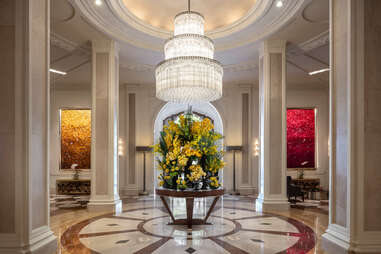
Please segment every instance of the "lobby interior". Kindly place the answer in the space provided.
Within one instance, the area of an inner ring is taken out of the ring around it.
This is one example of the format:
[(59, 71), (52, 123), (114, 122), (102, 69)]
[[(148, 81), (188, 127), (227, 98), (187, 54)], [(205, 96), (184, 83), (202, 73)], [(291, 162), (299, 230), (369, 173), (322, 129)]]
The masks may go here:
[[(265, 254), (280, 253), (381, 253), (381, 72), (381, 0), (77, 0), (0, 0), (0, 56), (2, 60), (0, 94), (0, 253), (74, 254), (163, 253), (261, 253)], [(186, 178), (182, 174), (175, 190), (168, 191), (159, 152), (153, 153), (154, 145), (166, 140), (162, 134), (175, 125), (181, 126), (183, 114), (196, 122), (212, 124), (210, 133), (221, 134), (216, 153), (222, 153), (223, 166), (216, 174), (218, 185), (209, 184), (214, 181), (192, 183), (183, 191), (180, 182)], [(176, 33), (174, 21), (182, 14), (205, 21), (205, 34)], [(191, 72), (198, 83), (208, 83), (208, 87), (192, 88), (193, 93), (181, 92), (172, 79), (187, 81), (188, 59), (208, 66)], [(213, 88), (215, 93), (202, 101), (190, 101), (189, 97), (206, 96)], [(189, 220), (189, 198), (185, 193), (194, 193)], [(206, 69), (213, 78), (206, 81), (202, 75)], [(169, 94), (162, 86), (167, 82), (172, 90)], [(197, 55), (181, 56), (188, 50)], [(196, 54), (209, 54), (206, 60)]]

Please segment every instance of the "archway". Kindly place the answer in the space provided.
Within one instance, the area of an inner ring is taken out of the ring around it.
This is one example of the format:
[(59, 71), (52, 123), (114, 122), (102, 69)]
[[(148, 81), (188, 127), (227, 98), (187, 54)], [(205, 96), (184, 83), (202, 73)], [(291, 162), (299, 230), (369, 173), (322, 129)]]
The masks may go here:
[[(161, 109), (157, 115), (155, 120), (154, 127), (154, 141), (155, 145), (158, 142), (161, 130), (162, 132), (164, 120), (170, 116), (177, 114), (181, 112), (185, 112), (188, 108), (189, 104), (180, 104), (169, 102), (168, 101)], [(221, 133), (223, 136), (223, 121), (220, 114), (214, 106), (210, 103), (204, 103), (198, 104), (191, 105), (193, 111), (206, 116), (213, 120), (214, 124), (215, 131)], [(153, 168), (154, 172), (154, 188), (158, 187), (157, 186), (157, 178), (158, 174), (157, 167), (157, 163), (155, 159)], [(221, 179), (222, 179), (221, 183), (223, 183), (223, 174), (221, 174)]]

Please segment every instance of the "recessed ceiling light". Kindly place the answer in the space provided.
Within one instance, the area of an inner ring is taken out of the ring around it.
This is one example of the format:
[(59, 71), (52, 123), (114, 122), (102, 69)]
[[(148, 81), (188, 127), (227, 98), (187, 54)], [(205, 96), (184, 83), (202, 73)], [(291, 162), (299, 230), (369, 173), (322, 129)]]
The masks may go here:
[(276, 8), (277, 7), (279, 8), (283, 6), (283, 1), (282, 0), (278, 0), (276, 4)]
[(309, 75), (313, 75), (318, 74), (324, 72), (326, 72), (330, 70), (329, 68), (324, 68), (326, 69), (323, 69), (315, 71), (309, 72)]
[(95, 4), (98, 6), (102, 5), (102, 0), (95, 0)]
[(49, 71), (54, 73), (62, 75), (66, 75), (68, 73), (61, 71), (59, 71), (54, 69), (50, 69)]

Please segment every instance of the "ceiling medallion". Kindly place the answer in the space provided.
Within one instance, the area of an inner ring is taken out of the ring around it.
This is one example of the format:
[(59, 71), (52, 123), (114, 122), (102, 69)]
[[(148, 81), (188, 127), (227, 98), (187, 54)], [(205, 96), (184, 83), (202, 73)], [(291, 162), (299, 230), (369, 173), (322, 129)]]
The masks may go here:
[(165, 60), (158, 64), (155, 71), (156, 77), (156, 95), (159, 99), (177, 103), (192, 104), (213, 101), (219, 99), (222, 95), (222, 89), (223, 67), (219, 62), (213, 59), (214, 55), (214, 44), (212, 40), (204, 35), (204, 18), (199, 12), (190, 11), (190, 0), (188, 0), (188, 11), (182, 12), (175, 16), (174, 23), (174, 36), (166, 41), (164, 48)]

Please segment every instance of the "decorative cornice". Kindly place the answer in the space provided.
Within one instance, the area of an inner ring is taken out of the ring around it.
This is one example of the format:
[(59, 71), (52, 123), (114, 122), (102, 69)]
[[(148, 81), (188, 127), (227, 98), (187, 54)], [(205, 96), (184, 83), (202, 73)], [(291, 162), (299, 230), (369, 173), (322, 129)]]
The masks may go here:
[[(126, 42), (139, 48), (148, 49), (161, 52), (164, 39), (167, 39), (171, 33), (165, 30), (154, 27), (133, 16), (128, 11), (126, 7), (121, 0), (109, 0), (104, 4), (103, 8), (95, 8), (93, 1), (81, 0), (70, 0), (80, 11), (82, 15), (87, 21), (95, 26), (101, 31), (118, 40)], [(286, 1), (282, 9), (274, 6), (274, 0), (258, 0), (253, 9), (244, 20), (240, 20), (229, 26), (209, 32), (207, 35), (216, 41), (216, 51), (226, 50), (256, 42), (272, 34), (277, 31), (283, 26), (289, 23), (302, 8), (312, 0), (298, 0)]]
[[(226, 65), (223, 66), (224, 72), (236, 72), (252, 70), (256, 69), (258, 67), (258, 63), (254, 62), (247, 62), (243, 63)], [(141, 72), (145, 72), (154, 71), (156, 67), (156, 66), (153, 65), (143, 64), (120, 63), (120, 67), (131, 71)]]
[(120, 63), (120, 67), (124, 69), (126, 69), (130, 71), (143, 72), (153, 71), (155, 70), (155, 66), (146, 64), (138, 64), (124, 63)]
[(302, 55), (305, 53), (323, 46), (328, 45), (329, 41), (329, 30), (326, 31), (314, 37), (309, 40), (299, 44), (298, 45), (292, 44), (287, 47), (287, 49), (286, 53), (288, 57), (292, 57)]
[[(233, 33), (243, 29), (258, 19), (265, 15), (272, 4), (272, 0), (257, 0), (248, 13), (235, 22), (227, 26), (215, 29), (206, 33), (207, 36), (215, 39), (225, 37)], [(165, 39), (172, 35), (172, 31), (150, 25), (137, 17), (132, 13), (129, 10), (124, 4), (123, 0), (109, 0), (110, 9), (116, 17), (120, 18), (122, 22), (126, 22), (132, 26), (136, 29), (144, 32), (153, 36), (157, 36), (161, 38)]]
[(51, 44), (57, 47), (65, 50), (69, 52), (76, 51), (78, 52), (78, 55), (83, 55), (90, 56), (91, 54), (91, 47), (89, 47), (81, 45), (78, 44), (65, 38), (64, 37), (53, 32), (51, 32), (50, 36), (50, 40)]
[(67, 51), (72, 51), (78, 47), (78, 45), (71, 41), (53, 32), (51, 32), (50, 36), (50, 40), (51, 44)]
[(256, 62), (248, 62), (244, 63), (234, 64), (228, 65), (224, 65), (223, 67), (225, 72), (233, 72), (246, 71), (256, 69), (258, 67), (258, 63)]
[(298, 45), (303, 51), (307, 52), (312, 50), (323, 46), (328, 44), (329, 42), (329, 30), (326, 31), (305, 42)]

